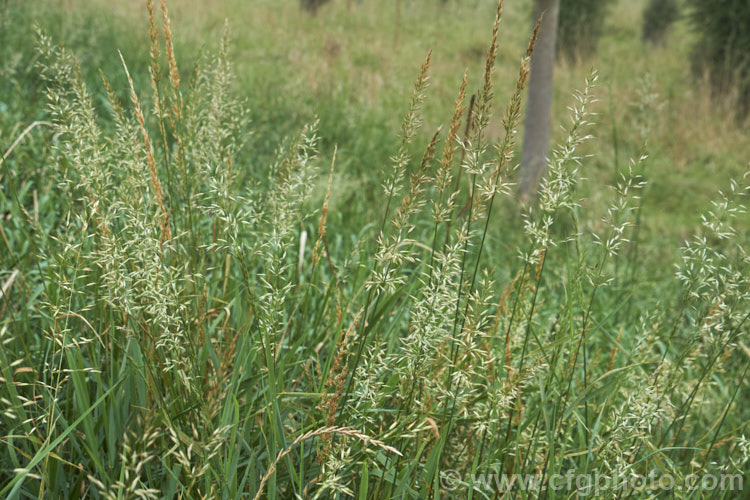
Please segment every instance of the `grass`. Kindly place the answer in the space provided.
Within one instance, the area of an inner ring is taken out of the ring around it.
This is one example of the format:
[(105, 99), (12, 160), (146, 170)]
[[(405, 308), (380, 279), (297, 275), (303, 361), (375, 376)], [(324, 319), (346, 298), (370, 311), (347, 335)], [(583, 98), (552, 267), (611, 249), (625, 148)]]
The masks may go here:
[[(700, 477), (695, 489), (670, 492), (686, 498), (740, 496), (750, 451), (746, 435), (749, 351), (746, 345), (750, 310), (745, 132), (726, 117), (731, 103), (717, 103), (690, 81), (681, 42), (691, 35), (679, 24), (663, 49), (640, 46), (640, 7), (627, 1), (616, 6), (618, 24), (604, 31), (596, 73), (582, 64), (557, 67), (555, 120), (562, 124), (536, 206), (520, 214), (514, 194), (531, 33), (528, 3), (508, 1), (496, 23), (493, 2), (467, 2), (431, 10), (417, 0), (403, 3), (401, 16), (372, 2), (333, 2), (314, 17), (299, 16), (296, 4), (225, 2), (212, 7), (191, 3), (143, 7), (74, 2), (4, 5), (1, 88), (3, 255), (0, 308), (0, 496), (66, 498), (500, 497), (503, 493), (491, 474), (528, 474), (547, 488), (508, 492), (521, 498), (595, 494), (583, 484), (565, 483), (568, 472), (626, 478), (654, 473), (680, 484)], [(627, 482), (603, 485), (594, 496), (648, 498), (668, 492)], [(224, 15), (250, 23), (221, 37)], [(735, 481), (735, 489), (711, 487), (711, 477)], [(33, 20), (42, 26), (35, 39), (29, 32)]]

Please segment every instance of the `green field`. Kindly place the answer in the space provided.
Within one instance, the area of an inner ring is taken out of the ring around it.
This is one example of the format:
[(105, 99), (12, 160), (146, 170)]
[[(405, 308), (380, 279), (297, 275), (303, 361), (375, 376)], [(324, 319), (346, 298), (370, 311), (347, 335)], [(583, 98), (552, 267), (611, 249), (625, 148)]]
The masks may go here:
[[(731, 96), (716, 97), (690, 67), (695, 34), (686, 17), (678, 20), (661, 46), (641, 42), (643, 1), (615, 1), (594, 58), (557, 62), (549, 174), (532, 209), (520, 207), (516, 189), (521, 152), (532, 1), (504, 0), (496, 46), (492, 45), (495, 0), (333, 0), (311, 16), (294, 1), (172, 0), (167, 23), (157, 0), (151, 20), (146, 1), (62, 0), (0, 1), (0, 237), (0, 498), (553, 498), (743, 498), (748, 465), (750, 293), (749, 136)], [(539, 488), (495, 484), (499, 474), (526, 474)], [(612, 479), (594, 489), (574, 480), (598, 475)], [(651, 474), (659, 486), (640, 487), (631, 480)]]

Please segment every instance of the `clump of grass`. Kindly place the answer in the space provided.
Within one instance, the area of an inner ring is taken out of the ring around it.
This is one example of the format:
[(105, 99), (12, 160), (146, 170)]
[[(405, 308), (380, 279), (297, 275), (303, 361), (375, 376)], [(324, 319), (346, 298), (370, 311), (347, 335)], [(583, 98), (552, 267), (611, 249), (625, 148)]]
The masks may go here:
[[(648, 475), (655, 468), (680, 480), (693, 474), (742, 473), (748, 458), (747, 411), (736, 403), (747, 391), (748, 360), (742, 339), (750, 323), (750, 260), (736, 222), (748, 203), (748, 175), (718, 198), (693, 239), (683, 247), (675, 278), (641, 300), (637, 238), (648, 157), (642, 153), (620, 174), (603, 214), (582, 201), (579, 186), (589, 160), (581, 153), (595, 115), (597, 75), (593, 72), (573, 100), (563, 142), (555, 149), (536, 204), (522, 214), (521, 244), (503, 252), (489, 228), (511, 216), (516, 173), (515, 144), (535, 32), (531, 37), (502, 118), (499, 140), (488, 132), (498, 105), (494, 81), (503, 10), (500, 1), (478, 89), (467, 107), (468, 71), (464, 73), (446, 129), (432, 134), (418, 163), (412, 154), (429, 85), (430, 53), (420, 68), (383, 186), (382, 219), (341, 236), (328, 230), (334, 163), (318, 216), (309, 207), (320, 164), (317, 120), (278, 147), (277, 160), (251, 182), (238, 158), (252, 125), (233, 94), (226, 33), (216, 57), (202, 57), (188, 82), (180, 75), (167, 8), (161, 1), (161, 20), (149, 1), (151, 96), (142, 95), (130, 78), (122, 55), (131, 103), (121, 103), (113, 86), (104, 78), (112, 118), (104, 126), (73, 57), (41, 33), (38, 41), (54, 131), (52, 172), (59, 184), (57, 223), (43, 229), (20, 201), (16, 184), (2, 156), (34, 266), (21, 270), (24, 285), (2, 287), (8, 319), (0, 324), (2, 391), (2, 495), (66, 497), (329, 497), (337, 495), (363, 498), (494, 495), (470, 476), (504, 472), (536, 474), (544, 486), (562, 472)], [(611, 483), (601, 496), (643, 495), (626, 484)], [(444, 490), (446, 474), (463, 476), (455, 491)], [(587, 486), (574, 483), (564, 494), (588, 494)], [(310, 252), (306, 234), (318, 234)]]

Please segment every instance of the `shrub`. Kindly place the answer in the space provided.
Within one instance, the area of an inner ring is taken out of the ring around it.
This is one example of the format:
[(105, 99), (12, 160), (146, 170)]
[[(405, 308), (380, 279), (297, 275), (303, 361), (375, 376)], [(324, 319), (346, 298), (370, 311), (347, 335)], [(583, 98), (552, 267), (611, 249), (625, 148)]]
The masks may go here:
[(643, 20), (642, 39), (647, 42), (654, 44), (663, 44), (669, 29), (679, 16), (680, 12), (680, 6), (678, 0), (650, 0), (644, 11)]
[(598, 43), (606, 23), (606, 17), (613, 3), (613, 0), (560, 0), (560, 4), (558, 24), (557, 51), (559, 56), (571, 61), (584, 60), (590, 58), (596, 51)]
[(698, 78), (707, 77), (716, 97), (731, 95), (736, 96), (736, 109), (740, 118), (744, 117), (750, 108), (750, 3), (743, 0), (689, 0), (689, 14), (694, 28), (698, 35), (694, 48), (693, 71)]

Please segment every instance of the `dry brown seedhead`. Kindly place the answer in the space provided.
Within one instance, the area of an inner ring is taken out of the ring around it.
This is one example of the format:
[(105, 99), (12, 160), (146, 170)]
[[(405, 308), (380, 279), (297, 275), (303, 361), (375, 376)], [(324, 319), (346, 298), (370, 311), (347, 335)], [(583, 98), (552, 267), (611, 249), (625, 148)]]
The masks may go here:
[(468, 78), (468, 68), (464, 73), (459, 92), (454, 104), (454, 112), (449, 125), (448, 137), (444, 145), (441, 166), (437, 176), (438, 183), (438, 188), (442, 191), (448, 186), (444, 185), (449, 182), (453, 163), (453, 157), (458, 147), (457, 140), (461, 122), (461, 117), (464, 111), (464, 103)]
[(541, 25), (542, 18), (541, 15), (539, 19), (538, 19), (532, 34), (532, 36), (527, 47), (526, 58), (530, 58), (532, 54), (538, 37), (538, 33)]
[(158, 30), (156, 24), (153, 4), (152, 0), (147, 0), (147, 5), (149, 20), (150, 48), (150, 66), (149, 70), (152, 88), (154, 96), (154, 111), (155, 115), (160, 116), (163, 108), (160, 97), (159, 86), (161, 78), (161, 70), (159, 64), (159, 59), (160, 55)]
[(175, 91), (179, 89), (180, 81), (178, 69), (174, 53), (173, 42), (173, 36), (171, 28), (171, 24), (166, 3), (166, 0), (160, 0), (160, 4), (163, 18), (163, 26), (166, 45), (166, 50), (169, 66), (170, 83)]
[(313, 251), (312, 262), (313, 266), (317, 265), (320, 259), (322, 250), (321, 248), (322, 242), (325, 236), (326, 228), (326, 223), (329, 206), (330, 195), (331, 191), (333, 173), (337, 151), (337, 147), (335, 146), (330, 169), (328, 183), (323, 205), (321, 211), (321, 216), (319, 220), (318, 231), (318, 238), (316, 241)]
[(614, 366), (616, 358), (617, 353), (621, 344), (623, 333), (623, 329), (621, 328), (615, 345), (612, 348), (609, 356), (609, 360), (605, 372), (606, 373), (612, 370)]
[(420, 172), (424, 173), (428, 170), (431, 163), (434, 158), (434, 154), (441, 128), (439, 127), (435, 132), (431, 140), (426, 149), (421, 162), (420, 167)]
[(429, 180), (427, 173), (434, 157), (434, 153), (440, 131), (439, 127), (434, 134), (424, 153), (419, 170), (410, 176), (409, 188), (408, 193), (403, 197), (401, 205), (394, 216), (392, 223), (395, 229), (405, 228), (408, 220), (418, 209), (424, 201), (421, 198), (425, 191), (425, 186)]
[(166, 4), (166, 0), (160, 0), (160, 4), (162, 12), (164, 36), (165, 36), (166, 53), (169, 67), (169, 78), (171, 91), (170, 96), (172, 115), (172, 119), (175, 123), (180, 120), (182, 109), (182, 97), (179, 89), (180, 85), (180, 80), (177, 63), (174, 52), (173, 35), (171, 28), (171, 23)]
[(492, 86), (492, 75), (494, 70), (497, 53), (500, 22), (502, 17), (502, 10), (503, 0), (499, 0), (495, 20), (493, 27), (492, 41), (485, 60), (484, 81), (478, 104), (479, 108), (476, 117), (481, 120), (486, 119), (489, 112), (489, 108), (493, 97)]
[(430, 49), (423, 64), (421, 65), (420, 70), (414, 84), (414, 88), (421, 89), (425, 88), (428, 84), (429, 80), (429, 70), (431, 62), (432, 49)]
[(156, 200), (162, 216), (162, 241), (171, 239), (171, 234), (169, 224), (168, 213), (165, 208), (163, 201), (163, 197), (161, 185), (157, 174), (156, 165), (151, 144), (145, 124), (145, 119), (140, 104), (139, 100), (135, 91), (133, 82), (126, 64), (121, 53), (120, 56), (128, 80), (131, 92), (131, 99), (134, 105), (136, 116), (142, 135), (146, 152), (152, 185), (154, 189)]
[[(327, 425), (332, 426), (335, 422), (335, 416), (338, 409), (338, 405), (343, 393), (343, 385), (348, 374), (348, 368), (345, 358), (349, 354), (348, 350), (352, 335), (356, 332), (362, 318), (365, 309), (361, 307), (348, 329), (340, 338), (336, 350), (336, 354), (326, 381), (325, 392), (318, 407), (319, 410), (327, 411)], [(330, 448), (328, 441), (330, 436), (327, 434), (322, 437), (325, 445), (318, 455), (318, 461), (327, 454)], [(336, 376), (332, 377), (335, 372)]]

